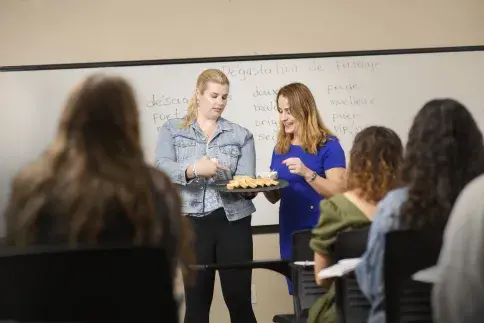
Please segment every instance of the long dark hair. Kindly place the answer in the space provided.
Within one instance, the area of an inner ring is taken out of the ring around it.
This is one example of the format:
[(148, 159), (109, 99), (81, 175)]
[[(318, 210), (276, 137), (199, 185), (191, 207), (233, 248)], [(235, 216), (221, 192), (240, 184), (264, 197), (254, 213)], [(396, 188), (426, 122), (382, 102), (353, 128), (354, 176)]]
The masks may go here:
[(452, 207), (458, 195), (465, 185), (484, 172), (484, 150), (482, 134), (470, 112), (460, 103), (451, 99), (437, 99), (426, 103), (416, 116), (409, 133), (401, 176), (402, 184), (408, 187), (408, 200), (401, 205), (401, 224), (408, 228), (417, 229), (429, 226), (445, 226)]

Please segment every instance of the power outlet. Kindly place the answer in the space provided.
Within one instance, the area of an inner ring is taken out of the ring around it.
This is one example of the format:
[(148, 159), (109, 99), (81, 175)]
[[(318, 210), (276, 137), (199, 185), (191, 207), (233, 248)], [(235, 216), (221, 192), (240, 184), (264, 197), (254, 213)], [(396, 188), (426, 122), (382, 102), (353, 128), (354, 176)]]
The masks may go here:
[(256, 287), (253, 283), (253, 285), (251, 285), (251, 302), (252, 304), (256, 304), (257, 303), (256, 288)]

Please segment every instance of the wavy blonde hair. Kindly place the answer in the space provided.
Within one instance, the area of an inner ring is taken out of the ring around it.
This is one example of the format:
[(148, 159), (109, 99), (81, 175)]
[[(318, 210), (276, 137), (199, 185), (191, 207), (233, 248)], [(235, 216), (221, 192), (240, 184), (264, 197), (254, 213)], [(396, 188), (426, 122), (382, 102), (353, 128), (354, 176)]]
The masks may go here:
[[(214, 83), (222, 85), (231, 85), (227, 77), (221, 70), (217, 69), (207, 69), (200, 74), (197, 79), (196, 85), (196, 89), (202, 96), (207, 87), (208, 83)], [(186, 119), (183, 126), (186, 128), (197, 118), (198, 110), (197, 95), (196, 90), (188, 105)]]
[[(307, 86), (301, 83), (292, 83), (283, 87), (279, 90), (276, 98), (277, 104), (280, 97), (285, 97), (288, 101), (292, 116), (300, 123), (302, 148), (308, 153), (316, 154), (319, 147), (323, 146), (326, 142), (329, 135), (334, 136), (330, 130), (325, 126), (318, 112), (315, 100), (311, 92)], [(275, 151), (279, 154), (284, 154), (289, 152), (291, 141), (294, 135), (285, 133), (284, 128), (280, 121), (280, 128), (278, 133)], [(281, 111), (278, 104), (278, 111)]]

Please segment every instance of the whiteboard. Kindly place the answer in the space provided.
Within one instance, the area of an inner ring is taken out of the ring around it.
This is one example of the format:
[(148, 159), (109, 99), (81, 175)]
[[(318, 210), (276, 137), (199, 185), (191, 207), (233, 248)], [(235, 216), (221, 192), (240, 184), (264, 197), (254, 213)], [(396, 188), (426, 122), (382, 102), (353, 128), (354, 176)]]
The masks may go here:
[[(471, 110), (481, 129), (484, 125), (484, 51), (464, 51), (439, 53), (281, 59), (137, 66), (84, 68), (0, 72), (0, 104), (2, 109), (0, 146), (2, 153), (0, 161), (1, 185), (0, 209), (4, 208), (10, 180), (19, 169), (39, 154), (49, 144), (55, 133), (60, 113), (69, 90), (84, 77), (97, 71), (123, 76), (131, 82), (135, 89), (140, 109), (143, 147), (149, 162), (153, 163), (158, 130), (167, 119), (181, 117), (185, 114), (188, 101), (194, 92), (196, 78), (206, 68), (219, 68), (227, 74), (231, 83), (229, 100), (224, 117), (249, 129), (255, 137), (258, 172), (268, 170), (278, 128), (278, 115), (276, 109), (275, 95), (280, 87), (291, 82), (304, 82), (314, 94), (320, 112), (324, 121), (340, 139), (347, 156), (356, 132), (369, 125), (383, 125), (394, 129), (405, 142), (409, 127), (415, 114), (427, 100), (438, 97), (451, 97), (459, 100)], [(253, 226), (272, 225), (278, 224), (278, 205), (272, 205), (261, 195), (254, 200), (257, 210), (252, 219)]]

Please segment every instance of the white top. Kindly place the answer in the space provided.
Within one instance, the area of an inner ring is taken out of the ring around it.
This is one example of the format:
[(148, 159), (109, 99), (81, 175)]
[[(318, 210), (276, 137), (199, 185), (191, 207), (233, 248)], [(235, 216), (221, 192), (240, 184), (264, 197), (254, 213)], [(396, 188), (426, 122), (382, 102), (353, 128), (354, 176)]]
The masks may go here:
[(465, 187), (456, 202), (450, 216), (444, 235), (444, 241), (436, 271), (438, 275), (433, 289), (432, 302), (435, 323), (469, 323), (482, 322), (484, 315), (484, 176), (483, 174)]

